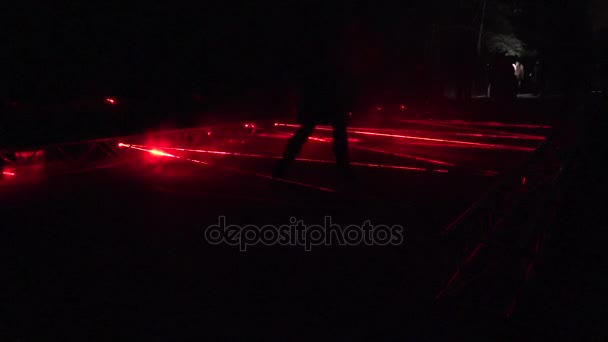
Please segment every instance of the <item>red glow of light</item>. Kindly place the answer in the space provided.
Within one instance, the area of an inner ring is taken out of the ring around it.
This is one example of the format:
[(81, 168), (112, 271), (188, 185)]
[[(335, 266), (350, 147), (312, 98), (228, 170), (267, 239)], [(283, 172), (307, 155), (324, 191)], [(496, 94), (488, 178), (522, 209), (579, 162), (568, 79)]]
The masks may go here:
[(522, 185), (525, 185), (526, 183), (526, 178), (524, 175), (522, 178)]
[(212, 132), (211, 131), (207, 131), (207, 135), (210, 136), (212, 135)]
[(106, 98), (106, 100), (105, 98), (106, 102), (111, 103), (109, 104), (114, 104), (116, 103), (115, 99), (111, 98)]
[[(360, 130), (363, 128), (351, 129), (347, 132), (364, 135), (412, 140), (416, 140), (439, 143), (441, 144), (423, 144), (429, 146), (440, 146), (463, 147), (472, 147), (492, 149), (500, 149), (520, 151), (534, 151), (534, 148), (515, 146), (491, 144), (465, 141), (442, 139), (408, 135), (383, 133), (366, 131)], [(315, 129), (329, 131), (333, 129), (331, 127), (323, 126), (319, 126)], [(289, 124), (280, 124), (281, 126), (288, 127), (299, 127), (299, 125)]]
[[(281, 156), (271, 156), (255, 154), (249, 154), (234, 152), (211, 150), (203, 150), (169, 147), (163, 149), (167, 149), (185, 152), (202, 153), (222, 155), (232, 156), (260, 158), (277, 159), (281, 159)], [(392, 169), (416, 171), (429, 171), (426, 168), (396, 165), (377, 164), (373, 163), (351, 162), (351, 165), (357, 166)], [(335, 164), (335, 161), (331, 160), (326, 160), (302, 158), (296, 158), (295, 161), (322, 163)], [(153, 154), (160, 153), (156, 148), (148, 148), (138, 145), (131, 145), (131, 147), (137, 149), (149, 152)], [(434, 169), (433, 172), (447, 173), (449, 170), (438, 169)], [(160, 152), (163, 155), (181, 158), (176, 156)]]
[(132, 145), (126, 146), (128, 145), (123, 144), (124, 147), (129, 147), (129, 148), (142, 151), (147, 152), (153, 155), (158, 156), (162, 156), (175, 158), (180, 159), (180, 157), (178, 156), (163, 152), (157, 149), (149, 149), (139, 145)]
[(244, 126), (245, 128), (249, 128), (251, 126), (249, 124), (245, 124)]
[(418, 171), (428, 171), (425, 168), (413, 167), (394, 165), (390, 165), (378, 164), (366, 163), (352, 162), (349, 164), (356, 166), (361, 166), (378, 168), (395, 169), (403, 170)]
[(380, 111), (382, 110), (382, 106), (380, 106), (376, 107), (377, 110)]
[(407, 158), (421, 161), (428, 162), (434, 164), (450, 166), (455, 166), (455, 164), (447, 162), (432, 159), (420, 157), (404, 154), (388, 151), (377, 149), (364, 147), (354, 145), (356, 146), (351, 146), (354, 148), (364, 150), (391, 155), (399, 157)]
[(175, 156), (158, 150), (151, 150), (147, 152), (157, 156), (162, 156), (173, 157), (177, 157)]
[(400, 108), (401, 110), (405, 110), (406, 108), (406, 106), (405, 105), (401, 105)]
[(352, 112), (349, 112), (348, 115), (351, 116), (352, 116)]
[(472, 133), (447, 133), (450, 134), (461, 136), (468, 136), (475, 137), (490, 138), (509, 139), (528, 140), (543, 141), (547, 138), (541, 136), (537, 136), (517, 135), (494, 135), (490, 134)]
[[(306, 183), (288, 180), (274, 177), (269, 175), (247, 171), (232, 167), (216, 165), (206, 162), (194, 159), (183, 158), (183, 160), (199, 164), (208, 165), (206, 166), (216, 167), (227, 170), (242, 174), (246, 174), (266, 179), (273, 180), (296, 185), (313, 189), (326, 192), (335, 192), (335, 190)], [(178, 159), (182, 159), (181, 157), (169, 154), (153, 149), (131, 145), (130, 148), (147, 152), (154, 154), (160, 153), (164, 156), (168, 156), (173, 157)]]
[(507, 149), (524, 150), (528, 151), (533, 149), (514, 146), (501, 145), (473, 142), (443, 139), (414, 136), (393, 134), (381, 133), (368, 132), (362, 131), (349, 131), (352, 133), (364, 135), (386, 137), (402, 139), (418, 140), (425, 141), (443, 143), (449, 143), (459, 145), (463, 145), (484, 148)]
[(275, 122), (274, 125), (276, 128), (279, 124)]
[(121, 142), (119, 142), (118, 145), (118, 147), (125, 147), (128, 145), (126, 145)]
[[(252, 157), (263, 158), (267, 157), (267, 156), (256, 154), (249, 154), (234, 152), (221, 151), (213, 150), (191, 149), (182, 148), (168, 147), (163, 148), (166, 149), (184, 152), (204, 153), (208, 154), (227, 155), (237, 156)], [(138, 148), (142, 148), (145, 146), (137, 145), (131, 145)], [(156, 149), (152, 150), (155, 151), (159, 151)]]
[(16, 173), (15, 172), (7, 171), (3, 171), (3, 175), (9, 176), (13, 176), (12, 177), (16, 176)]
[(492, 149), (498, 149), (516, 151), (531, 152), (535, 150), (535, 148), (526, 147), (510, 146), (503, 145), (489, 146), (474, 146), (458, 144), (444, 143), (422, 142), (404, 142), (404, 144), (411, 145), (431, 147), (441, 147), (464, 148), (469, 148)]
[[(485, 133), (491, 133), (489, 134), (485, 134), (465, 133), (447, 132), (443, 132), (443, 134), (455, 135), (472, 136), (482, 137), (497, 138), (513, 139), (532, 140), (537, 140), (542, 141), (546, 139), (546, 137), (542, 136), (525, 134), (510, 132), (478, 128), (479, 127), (463, 127), (463, 125), (456, 125), (460, 128), (464, 128), (466, 130)], [(454, 124), (441, 123), (433, 121), (427, 120), (398, 120), (404, 122), (410, 122), (427, 125), (436, 126), (442, 127), (455, 128)]]
[(520, 128), (543, 129), (550, 129), (553, 127), (549, 125), (543, 125), (521, 124), (511, 124), (496, 122), (469, 122), (461, 120), (440, 120), (438, 121), (457, 125), (486, 126), (493, 127), (505, 127)]
[[(292, 137), (292, 135), (290, 134), (271, 134), (261, 133), (263, 134), (258, 134), (259, 137), (274, 138), (283, 138), (287, 139)], [(313, 136), (308, 138), (310, 140), (322, 142), (331, 142), (334, 140), (331, 138), (315, 137)], [(352, 138), (348, 138), (348, 142), (358, 142), (362, 141), (360, 139)]]
[(307, 138), (310, 140), (324, 142), (331, 142), (333, 141), (332, 138), (324, 138), (312, 137)]

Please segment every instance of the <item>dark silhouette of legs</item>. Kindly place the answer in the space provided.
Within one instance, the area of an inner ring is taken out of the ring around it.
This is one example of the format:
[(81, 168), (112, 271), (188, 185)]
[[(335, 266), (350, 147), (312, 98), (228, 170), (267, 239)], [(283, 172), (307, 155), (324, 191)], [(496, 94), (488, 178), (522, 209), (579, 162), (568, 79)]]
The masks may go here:
[(287, 168), (293, 161), (296, 157), (304, 144), (312, 134), (317, 123), (313, 121), (308, 121), (302, 123), (300, 127), (289, 140), (282, 158), (277, 164), (273, 173), (274, 177), (283, 177), (285, 172)]
[(342, 173), (348, 172), (350, 168), (348, 149), (347, 127), (345, 120), (337, 120), (332, 123), (333, 129), (333, 149), (338, 167), (339, 171)]

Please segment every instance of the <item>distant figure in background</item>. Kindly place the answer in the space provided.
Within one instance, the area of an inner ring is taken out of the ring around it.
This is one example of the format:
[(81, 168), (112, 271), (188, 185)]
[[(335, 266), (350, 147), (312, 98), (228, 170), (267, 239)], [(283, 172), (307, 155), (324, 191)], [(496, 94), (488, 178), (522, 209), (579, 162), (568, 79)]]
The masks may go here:
[(517, 90), (520, 91), (522, 87), (522, 84), (525, 78), (525, 71), (524, 66), (520, 61), (516, 61), (514, 65), (514, 71), (517, 82)]
[(347, 125), (348, 113), (352, 111), (353, 85), (349, 78), (345, 69), (344, 52), (346, 40), (344, 34), (349, 33), (349, 26), (337, 18), (323, 17), (309, 22), (304, 31), (298, 56), (294, 74), (297, 101), (296, 118), (300, 127), (289, 140), (282, 158), (276, 165), (273, 171), (273, 177), (283, 178), (287, 169), (296, 157), (318, 124), (330, 124), (333, 128), (333, 149), (340, 174), (343, 178), (352, 178), (348, 153)]

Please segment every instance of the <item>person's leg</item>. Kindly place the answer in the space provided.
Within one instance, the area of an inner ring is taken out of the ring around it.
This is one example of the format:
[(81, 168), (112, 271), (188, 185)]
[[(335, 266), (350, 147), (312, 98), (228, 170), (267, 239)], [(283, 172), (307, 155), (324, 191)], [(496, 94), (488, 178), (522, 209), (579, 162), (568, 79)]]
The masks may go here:
[(350, 174), (350, 164), (348, 150), (348, 144), (347, 129), (346, 120), (341, 118), (334, 121), (333, 124), (333, 150), (335, 155), (336, 161), (338, 167), (340, 172), (347, 175)]
[(289, 140), (282, 158), (275, 167), (274, 172), (274, 177), (281, 177), (285, 174), (286, 169), (293, 161), (300, 151), (304, 144), (308, 139), (313, 132), (316, 125), (316, 123), (312, 121), (307, 121), (302, 123), (300, 127), (293, 135)]

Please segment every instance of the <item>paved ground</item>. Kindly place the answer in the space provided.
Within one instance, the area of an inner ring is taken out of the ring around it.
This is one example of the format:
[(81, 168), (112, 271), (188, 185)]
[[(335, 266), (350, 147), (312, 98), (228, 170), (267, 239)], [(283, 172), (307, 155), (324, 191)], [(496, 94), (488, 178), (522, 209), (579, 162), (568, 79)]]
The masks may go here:
[[(446, 311), (433, 299), (460, 259), (460, 247), (438, 238), (439, 231), (478, 198), (500, 176), (525, 160), (550, 131), (546, 123), (503, 123), (481, 120), (475, 122), (416, 118), (399, 118), (379, 123), (353, 123), (349, 137), (357, 178), (356, 186), (341, 192), (334, 174), (329, 131), (320, 127), (288, 174), (288, 181), (269, 180), (270, 169), (294, 129), (288, 123), (269, 121), (236, 124), (229, 127), (208, 127), (210, 137), (192, 145), (155, 134), (125, 141), (119, 157), (103, 168), (60, 174), (39, 169), (14, 170), (15, 175), (4, 175), (0, 198), (4, 225), (2, 238), (8, 275), (5, 281), (7, 328), (19, 335), (98, 337), (137, 336), (160, 340), (188, 336), (282, 336), (295, 341), (321, 335), (343, 339), (400, 336), (451, 336), (459, 322), (453, 311)], [(373, 225), (403, 226), (403, 241), (396, 246), (314, 246), (308, 253), (303, 246), (250, 246), (245, 253), (228, 244), (212, 245), (204, 237), (205, 228), (218, 222), (220, 215), (235, 225), (288, 224), (292, 216), (309, 224), (322, 224), (326, 215), (342, 227), (370, 220)], [(490, 316), (484, 323), (489, 330), (499, 318)]]

